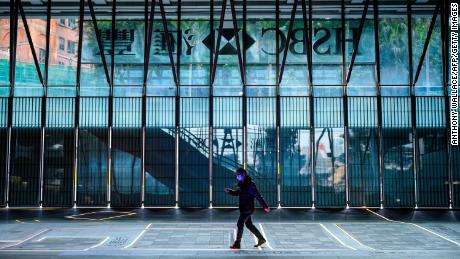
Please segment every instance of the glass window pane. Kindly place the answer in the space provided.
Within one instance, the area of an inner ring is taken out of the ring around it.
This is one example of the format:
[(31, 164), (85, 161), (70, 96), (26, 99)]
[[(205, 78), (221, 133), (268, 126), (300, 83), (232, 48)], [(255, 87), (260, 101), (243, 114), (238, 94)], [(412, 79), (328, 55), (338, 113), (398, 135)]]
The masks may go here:
[(276, 107), (276, 98), (271, 98), (253, 97), (247, 99), (247, 116), (248, 120), (247, 125), (247, 172), (257, 185), (259, 191), (262, 195), (269, 206), (277, 206), (278, 201), (277, 192), (277, 161), (276, 128), (276, 115), (275, 111)]
[(315, 112), (315, 136), (314, 157), (316, 166), (315, 171), (316, 190), (315, 193), (315, 206), (320, 207), (346, 207), (345, 182), (345, 154), (343, 120), (337, 119), (342, 117), (343, 111), (343, 98), (316, 98), (314, 110)]
[(275, 89), (276, 81), (276, 55), (283, 49), (282, 40), (287, 36), (280, 31), (278, 41), (280, 42), (279, 49), (276, 49), (276, 34), (278, 29), (276, 25), (276, 1), (264, 3), (264, 15), (260, 16), (260, 3), (247, 1), (247, 19), (246, 24), (247, 40), (244, 47), (246, 54), (246, 72), (247, 96), (272, 96), (276, 95)]
[(9, 53), (10, 47), (10, 20), (8, 19), (0, 19), (0, 75), (0, 87), (5, 86), (9, 86), (9, 79), (10, 67), (9, 69), (10, 61)]
[(72, 98), (47, 98), (46, 117), (45, 142), (43, 185), (43, 206), (66, 207), (71, 207), (73, 204), (73, 194), (74, 164), (73, 166), (75, 145), (74, 140), (74, 120), (75, 100)]
[[(39, 79), (39, 73), (36, 68), (24, 25), (20, 15), (18, 19), (16, 55), (15, 82), (15, 96), (41, 96), (43, 93), (43, 87)], [(44, 53), (42, 52), (42, 60), (40, 60), (40, 49), (45, 50), (46, 34), (46, 20), (40, 19), (34, 19), (26, 18), (27, 21), (35, 51), (36, 56), (39, 62), (39, 66), (42, 74), (44, 74)]]
[[(181, 90), (180, 95), (186, 97), (209, 96), (210, 72), (210, 52), (212, 48), (211, 44), (210, 23), (208, 20), (196, 20), (193, 19), (189, 20), (181, 20), (182, 43), (181, 56), (180, 76)], [(204, 8), (204, 14), (209, 16), (207, 8)]]
[(312, 205), (311, 178), (312, 177), (311, 170), (311, 143), (309, 120), (309, 99), (304, 97), (285, 97), (281, 99), (281, 127), (280, 132), (281, 168), (281, 205), (291, 207), (306, 207)]
[(386, 15), (380, 13), (379, 18), (379, 35), (380, 57), (381, 81), (381, 94), (387, 96), (405, 96), (409, 95), (409, 90), (408, 41), (407, 16), (404, 12), (397, 17)]
[(214, 109), (213, 114), (214, 118), (213, 135), (213, 167), (212, 174), (213, 206), (238, 206), (238, 198), (231, 196), (224, 192), (224, 188), (238, 189), (237, 183), (234, 172), (238, 168), (243, 168), (243, 155), (242, 102), (242, 97), (214, 97), (213, 104)]
[(86, 97), (80, 99), (80, 116), (79, 141), (78, 158), (77, 201), (77, 205), (82, 206), (105, 206), (107, 199), (107, 189), (108, 179), (107, 175), (108, 165), (108, 98), (92, 98)]
[(138, 85), (142, 87), (144, 75), (144, 49), (145, 41), (144, 37), (145, 33), (145, 22), (142, 20), (133, 20), (117, 19), (115, 24), (116, 28), (114, 42), (115, 67), (114, 68), (114, 86), (131, 86)]
[[(73, 27), (73, 28), (60, 24), (59, 19), (51, 19), (50, 34), (50, 45), (48, 86), (66, 86), (64, 89), (70, 88), (69, 91), (74, 90), (69, 87), (75, 87), (76, 83), (76, 71), (78, 55), (77, 54), (77, 49), (79, 38), (79, 32), (78, 27)], [(76, 15), (73, 19), (77, 19)]]
[(446, 144), (447, 142), (444, 107), (445, 107), (444, 97), (417, 97), (416, 101), (417, 111), (417, 139), (418, 143), (417, 148), (418, 162), (417, 189), (419, 194), (418, 203), (418, 207), (449, 207), (448, 185), (447, 148)]
[[(349, 96), (374, 96), (377, 94), (375, 84), (376, 80), (375, 75), (375, 52), (374, 29), (374, 20), (368, 19), (371, 15), (372, 10), (369, 8), (366, 21), (365, 22), (358, 46), (354, 63), (347, 87), (347, 92)], [(346, 23), (347, 27), (347, 39), (357, 40), (361, 19), (347, 19)], [(346, 41), (346, 56), (347, 76), (349, 70), (352, 57), (353, 49), (355, 46), (352, 41)]]
[(146, 112), (147, 110), (145, 153), (145, 206), (174, 206), (176, 201), (175, 197), (176, 191), (176, 168), (175, 164), (176, 159), (175, 118), (175, 97), (147, 97)]
[(400, 97), (387, 97), (382, 99), (382, 117), (383, 129), (382, 127), (384, 169), (383, 167), (384, 197), (384, 207), (415, 207), (414, 194), (413, 148), (410, 111), (410, 98)]
[[(83, 22), (83, 31), (81, 75), (81, 96), (105, 96), (109, 95), (109, 84), (107, 81), (102, 60), (102, 55), (99, 49), (97, 41), (95, 29), (92, 20), (88, 20)], [(97, 25), (100, 32), (104, 56), (107, 66), (107, 70), (110, 76), (111, 56), (110, 48), (111, 46), (111, 20), (103, 20), (103, 17), (98, 17)]]
[(367, 206), (368, 207), (380, 207), (380, 187), (378, 155), (377, 107), (377, 99), (372, 97), (350, 97), (348, 101), (349, 124), (348, 137), (348, 169), (349, 191), (349, 205), (353, 207)]
[(180, 103), (180, 117), (179, 164), (179, 206), (190, 207), (209, 207), (209, 131), (208, 118), (209, 98), (181, 98)]
[[(442, 54), (441, 31), (441, 22), (440, 13), (438, 13), (426, 54), (420, 72), (418, 80), (415, 83), (415, 94), (418, 96), (442, 96), (444, 93), (442, 78)], [(412, 41), (413, 55), (414, 81), (416, 71), (419, 64), (424, 45), (426, 40), (429, 28), (432, 18), (432, 13), (434, 10), (434, 5), (433, 8), (428, 8), (427, 14), (421, 14), (416, 11), (413, 13), (412, 22)], [(412, 7), (417, 9), (417, 4)]]
[[(8, 98), (0, 98), (0, 157), (5, 158), (7, 157), (7, 127), (8, 105)], [(0, 159), (0, 185), (3, 189), (6, 183), (6, 159)], [(5, 205), (5, 192), (1, 190), (0, 197), (0, 205)]]
[[(156, 18), (153, 24), (152, 41), (150, 48), (149, 69), (147, 80), (147, 93), (152, 96), (174, 96), (176, 93), (176, 87), (171, 66), (167, 44), (167, 39), (165, 35), (163, 23), (159, 17), (161, 17), (160, 12), (154, 14)], [(173, 53), (173, 60), (176, 70), (177, 68), (177, 21), (168, 19), (167, 26), (169, 34), (169, 38), (171, 45), (171, 49)]]
[(114, 98), (113, 101), (113, 120), (111, 150), (112, 154), (111, 189), (111, 206), (118, 207), (137, 207), (141, 206), (141, 160), (142, 140), (141, 117), (141, 98)]
[(41, 98), (14, 98), (13, 109), (13, 124), (11, 142), (11, 166), (9, 186), (9, 206), (38, 206), (39, 198), (40, 174), (40, 160), (41, 132), (40, 128), (41, 124)]

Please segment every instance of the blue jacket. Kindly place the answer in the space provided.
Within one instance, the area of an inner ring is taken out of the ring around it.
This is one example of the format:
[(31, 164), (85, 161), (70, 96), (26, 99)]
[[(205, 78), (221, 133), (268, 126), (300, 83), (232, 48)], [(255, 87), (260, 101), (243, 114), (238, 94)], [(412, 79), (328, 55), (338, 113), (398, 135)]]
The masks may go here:
[(230, 190), (229, 194), (233, 196), (239, 196), (239, 208), (241, 213), (252, 213), (255, 207), (254, 200), (255, 197), (263, 208), (267, 208), (268, 206), (259, 192), (255, 184), (249, 176), (245, 176), (244, 182), (238, 182), (239, 190)]

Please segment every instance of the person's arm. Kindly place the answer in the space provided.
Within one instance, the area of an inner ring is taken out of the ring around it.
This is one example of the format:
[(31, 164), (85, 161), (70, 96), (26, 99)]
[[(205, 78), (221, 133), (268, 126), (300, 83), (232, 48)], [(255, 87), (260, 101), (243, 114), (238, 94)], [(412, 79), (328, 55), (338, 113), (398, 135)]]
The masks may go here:
[(225, 192), (233, 196), (239, 196), (240, 192), (240, 189), (234, 190), (229, 188), (225, 188)]
[(259, 203), (264, 209), (269, 207), (265, 201), (262, 196), (257, 189), (255, 183), (251, 183), (250, 187), (249, 188), (250, 193), (257, 199)]

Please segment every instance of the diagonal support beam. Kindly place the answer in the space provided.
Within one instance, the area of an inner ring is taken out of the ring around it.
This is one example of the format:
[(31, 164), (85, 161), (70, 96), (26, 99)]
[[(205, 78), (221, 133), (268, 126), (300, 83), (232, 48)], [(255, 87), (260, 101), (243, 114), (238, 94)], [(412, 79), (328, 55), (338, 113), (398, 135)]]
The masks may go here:
[[(309, 36), (311, 28), (310, 26), (309, 19), (311, 19), (311, 17), (310, 16), (307, 20), (306, 7), (306, 0), (302, 0), (302, 16), (304, 27), (303, 25), (304, 41), (304, 48), (306, 49), (307, 55), (309, 82), (309, 84), (312, 84), (312, 70), (311, 55), (310, 40), (310, 36)], [(308, 26), (308, 31), (307, 29)]]
[(240, 46), (239, 37), (238, 32), (239, 32), (237, 23), (237, 19), (236, 14), (234, 0), (230, 0), (230, 2), (232, 17), (233, 27), (235, 38), (237, 50), (238, 59), (242, 84), (245, 84), (245, 67), (242, 60), (242, 54)]
[(46, 47), (45, 66), (45, 76), (44, 80), (45, 90), (45, 96), (47, 96), (49, 69), (49, 62), (50, 42), (50, 35), (51, 15), (51, 0), (48, 0), (47, 3), (47, 14), (46, 37)]
[(22, 4), (20, 0), (18, 0), (17, 3), (21, 16), (24, 26), (26, 34), (32, 54), (34, 61), (37, 73), (40, 81), (43, 87), (45, 88), (43, 77), (43, 76), (41, 72), (39, 64), (35, 50), (33, 42), (28, 25), (24, 10)]
[(211, 81), (211, 85), (213, 85), (214, 84), (216, 68), (219, 54), (219, 49), (222, 35), (222, 31), (225, 13), (226, 3), (227, 0), (223, 0), (222, 3), (220, 18), (219, 26), (218, 31), (218, 35), (215, 49), (214, 54), (214, 60), (212, 66)]
[(78, 28), (79, 32), (78, 41), (77, 63), (77, 72), (76, 76), (77, 92), (77, 96), (81, 95), (80, 94), (80, 89), (81, 69), (82, 46), (83, 36), (83, 31), (84, 11), (84, 0), (80, 0), (80, 8), (79, 13)]
[[(148, 23), (146, 23), (146, 28), (147, 32), (146, 39), (145, 53), (144, 66), (144, 76), (143, 83), (145, 86), (147, 81), (148, 75), (148, 67), (150, 60), (151, 42), (153, 31), (154, 12), (155, 10), (155, 0), (152, 0), (150, 14), (148, 21)], [(148, 0), (146, 0), (147, 4)], [(148, 12), (148, 10), (145, 11)]]
[(105, 55), (103, 48), (100, 32), (97, 25), (97, 22), (95, 14), (93, 5), (92, 0), (88, 0), (88, 5), (90, 12), (94, 29), (95, 31), (96, 36), (99, 50), (101, 54), (101, 57), (105, 74), (106, 75), (106, 79), (109, 86), (111, 85), (111, 82), (108, 69), (107, 66)]
[(346, 79), (346, 83), (348, 84), (350, 79), (354, 64), (358, 50), (360, 40), (364, 26), (366, 17), (368, 10), (370, 0), (366, 0), (363, 11), (362, 16), (360, 22), (357, 38), (354, 42), (353, 50), (352, 55), (351, 61), (348, 68), (348, 73)]
[(291, 11), (290, 23), (288, 28), (288, 32), (286, 40), (285, 45), (282, 62), (281, 65), (280, 69), (279, 82), (280, 84), (282, 81), (282, 79), (284, 71), (284, 67), (286, 62), (288, 49), (289, 48), (290, 40), (292, 36), (292, 32), (294, 21), (298, 3), (298, 0), (295, 0), (293, 4), (293, 7)]
[(425, 41), (424, 46), (421, 57), (420, 58), (416, 72), (414, 81), (414, 85), (417, 83), (421, 70), (425, 57), (430, 41), (431, 37), (436, 21), (440, 6), (439, 1), (438, 1), (435, 8), (431, 21), (427, 35), (427, 37)]
[[(179, 87), (179, 85), (173, 56), (172, 51), (171, 41), (169, 37), (169, 32), (167, 27), (167, 23), (166, 16), (164, 8), (163, 0), (159, 0), (160, 12), (161, 12), (162, 20), (164, 31), (166, 41), (168, 50), (168, 55), (170, 60), (170, 64), (173, 75), (174, 81), (176, 85), (176, 87)], [(177, 39), (180, 40), (182, 39)]]

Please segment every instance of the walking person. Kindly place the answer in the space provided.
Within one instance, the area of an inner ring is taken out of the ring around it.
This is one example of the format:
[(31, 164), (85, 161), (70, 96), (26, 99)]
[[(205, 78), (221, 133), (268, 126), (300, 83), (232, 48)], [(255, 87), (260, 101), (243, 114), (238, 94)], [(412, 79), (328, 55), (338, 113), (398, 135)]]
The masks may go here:
[(258, 238), (258, 242), (254, 247), (258, 247), (267, 242), (266, 241), (263, 236), (255, 226), (252, 222), (251, 216), (255, 209), (254, 202), (254, 198), (256, 198), (266, 213), (270, 212), (270, 209), (257, 189), (255, 184), (252, 180), (247, 174), (246, 170), (242, 168), (238, 168), (236, 171), (236, 177), (238, 181), (239, 189), (233, 190), (229, 188), (225, 188), (224, 191), (229, 194), (233, 196), (239, 196), (239, 205), (240, 215), (237, 224), (237, 235), (234, 244), (229, 248), (234, 249), (240, 249), (241, 245), (241, 240), (243, 233), (244, 225)]

